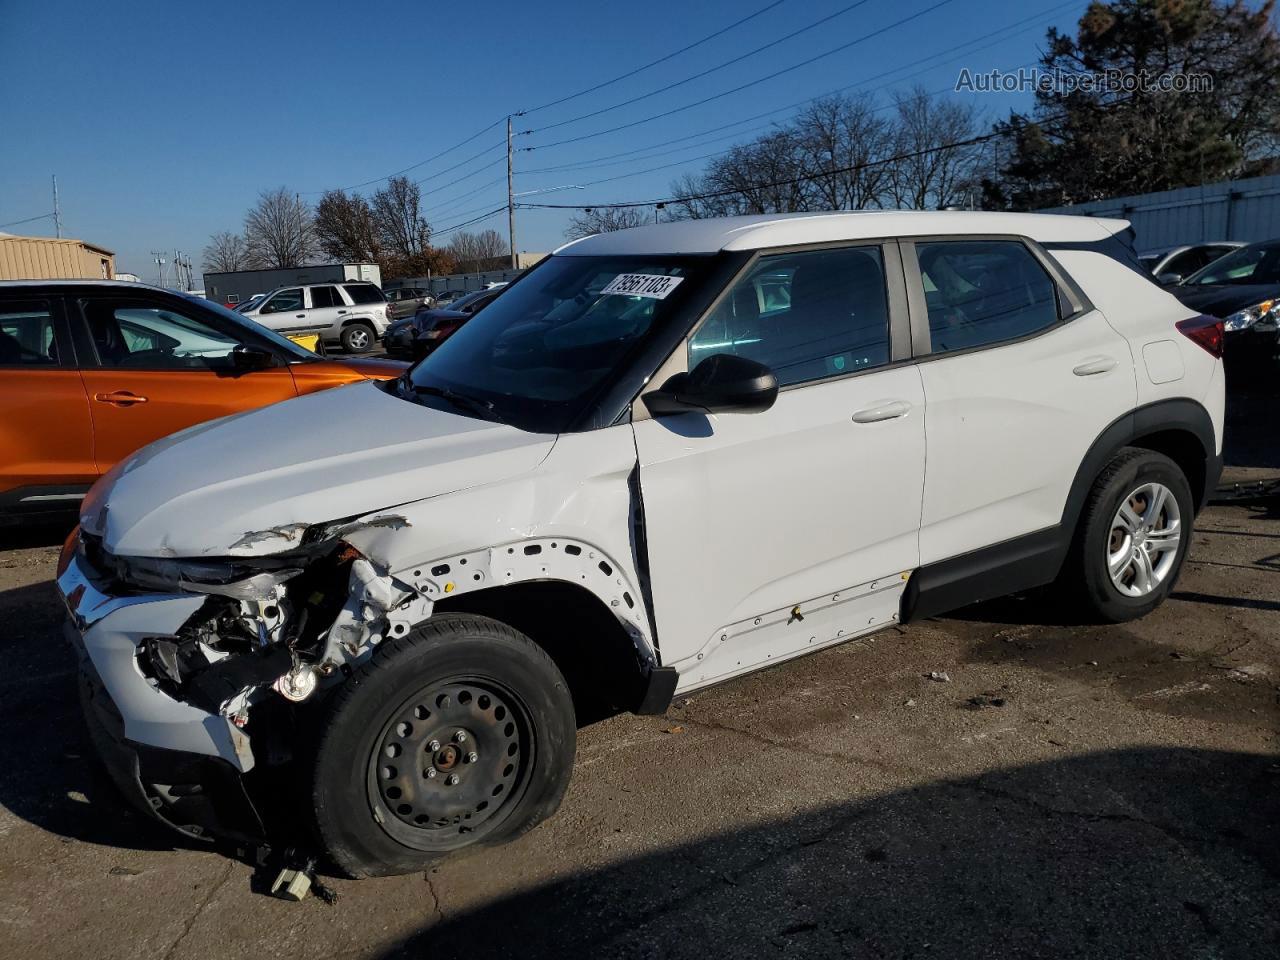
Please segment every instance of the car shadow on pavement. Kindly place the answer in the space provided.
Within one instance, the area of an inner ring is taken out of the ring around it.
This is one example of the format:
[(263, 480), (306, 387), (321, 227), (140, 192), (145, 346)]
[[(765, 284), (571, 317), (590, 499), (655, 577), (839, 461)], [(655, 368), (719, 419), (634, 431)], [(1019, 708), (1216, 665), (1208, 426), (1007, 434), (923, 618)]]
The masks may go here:
[(1280, 952), (1280, 767), (1275, 756), (1158, 747), (1093, 753), (904, 790), (864, 802), (829, 806), (570, 876), (457, 916), (450, 916), (448, 866), (430, 875), (444, 918), (386, 952), (383, 959), (418, 957), (752, 958), (779, 953), (807, 957), (1262, 957)]
[(163, 832), (127, 805), (101, 767), (90, 744), (78, 702), (76, 656), (61, 635), (62, 607), (52, 583), (46, 582), (0, 591), (0, 657), (6, 668), (0, 674), (0, 722), (7, 734), (0, 738), (0, 805), (19, 817), (69, 842), (81, 841), (133, 849), (174, 849)]

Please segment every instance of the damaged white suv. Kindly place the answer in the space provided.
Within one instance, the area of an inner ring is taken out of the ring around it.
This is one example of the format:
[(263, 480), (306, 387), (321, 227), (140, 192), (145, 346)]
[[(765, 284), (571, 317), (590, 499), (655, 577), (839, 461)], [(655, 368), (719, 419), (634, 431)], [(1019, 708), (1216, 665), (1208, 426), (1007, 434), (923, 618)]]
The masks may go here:
[(1224, 395), (1220, 321), (1194, 315), (1130, 264), (1123, 221), (1032, 215), (886, 212), (737, 218), (656, 225), (579, 240), (546, 259), (399, 381), (351, 385), (196, 427), (146, 448), (108, 473), (91, 492), (59, 565), (73, 643), (85, 654), (82, 686), (94, 739), (121, 784), (147, 811), (188, 834), (304, 843), (357, 877), (411, 871), (466, 846), (512, 838), (555, 811), (571, 774), (577, 723), (611, 709), (661, 713), (674, 696), (833, 644), (974, 601), (1057, 581), (1082, 617), (1119, 621), (1147, 613), (1170, 592), (1189, 545), (1192, 519), (1219, 475)]

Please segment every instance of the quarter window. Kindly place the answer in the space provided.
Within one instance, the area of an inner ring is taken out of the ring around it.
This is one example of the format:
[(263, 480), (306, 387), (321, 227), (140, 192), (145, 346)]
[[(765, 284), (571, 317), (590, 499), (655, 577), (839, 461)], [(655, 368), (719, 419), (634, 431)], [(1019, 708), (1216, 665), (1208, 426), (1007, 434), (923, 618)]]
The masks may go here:
[(916, 243), (928, 312), (932, 353), (939, 353), (972, 348), (1019, 338), (1047, 328), (1061, 320), (1055, 284), (1024, 244), (1015, 241), (950, 241)]
[(343, 288), (354, 304), (372, 304), (385, 302), (385, 298), (380, 289), (369, 282), (354, 284), (344, 285)]
[(56, 367), (58, 360), (55, 338), (54, 323), (49, 302), (45, 300), (11, 301), (0, 303), (0, 366), (33, 367)]
[(859, 247), (763, 256), (747, 276), (738, 281), (689, 342), (689, 369), (708, 356), (724, 352), (746, 357), (771, 367), (782, 386), (852, 373), (881, 366), (889, 361), (888, 305), (883, 260), (879, 247)]

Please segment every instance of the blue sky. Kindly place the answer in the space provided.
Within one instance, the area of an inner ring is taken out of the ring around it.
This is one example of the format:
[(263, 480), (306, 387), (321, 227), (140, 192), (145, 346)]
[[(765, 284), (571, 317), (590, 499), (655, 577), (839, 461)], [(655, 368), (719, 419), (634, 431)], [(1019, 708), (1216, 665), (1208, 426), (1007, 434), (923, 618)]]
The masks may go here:
[[(467, 144), (407, 173), (423, 180), (427, 218), (439, 230), (505, 204), (504, 117), (607, 81), (764, 9), (759, 16), (653, 68), (515, 120), (518, 136), (516, 160), (518, 193), (582, 183), (586, 187), (526, 196), (526, 200), (588, 204), (664, 197), (674, 177), (703, 167), (703, 156), (749, 138), (795, 111), (778, 109), (839, 87), (872, 92), (886, 104), (893, 89), (919, 82), (931, 91), (952, 86), (960, 69), (1015, 68), (1036, 59), (1048, 24), (1071, 30), (1087, 3), (952, 0), (898, 27), (894, 22), (932, 8), (939, 0), (870, 0), (782, 43), (667, 91), (586, 119), (574, 118), (656, 90), (741, 55), (848, 7), (851, 0), (749, 0), (730, 5), (657, 0), (625, 6), (585, 0), (447, 5), (385, 2), (220, 2), (215, 4), (44, 2), (0, 0), (0, 109), (6, 140), (0, 151), (0, 225), (51, 211), (50, 174), (58, 175), (65, 232), (117, 251), (117, 269), (156, 279), (149, 251), (182, 249), (196, 262), (211, 233), (241, 228), (244, 213), (262, 189), (284, 185), (313, 199), (326, 187), (348, 187), (407, 168), (497, 124)], [(561, 243), (567, 212), (524, 209), (518, 213), (517, 248), (544, 251)], [(699, 106), (606, 135), (593, 134), (722, 93), (883, 29), (831, 56)], [(992, 118), (1028, 104), (1023, 94), (967, 94)], [(628, 150), (642, 153), (569, 170), (521, 172), (608, 157)], [(0, 228), (15, 233), (53, 234), (48, 219)], [(505, 212), (477, 225), (506, 231)], [(556, 140), (588, 136), (577, 143), (550, 146)], [(605, 183), (592, 181), (649, 170)]]

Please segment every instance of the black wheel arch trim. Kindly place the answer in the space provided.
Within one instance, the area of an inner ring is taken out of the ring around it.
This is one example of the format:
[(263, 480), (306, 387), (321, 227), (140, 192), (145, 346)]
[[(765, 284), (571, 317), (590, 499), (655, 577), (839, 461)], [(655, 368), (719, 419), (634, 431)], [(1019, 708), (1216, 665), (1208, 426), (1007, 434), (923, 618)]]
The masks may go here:
[(910, 579), (901, 601), (900, 620), (903, 624), (937, 615), (970, 604), (1049, 584), (1057, 578), (1068, 553), (1084, 503), (1097, 477), (1122, 447), (1141, 444), (1143, 439), (1170, 432), (1194, 435), (1202, 448), (1204, 463), (1202, 477), (1188, 477), (1197, 491), (1196, 511), (1202, 508), (1216, 485), (1223, 465), (1211, 416), (1202, 404), (1188, 398), (1171, 398), (1140, 406), (1116, 419), (1100, 433), (1082, 459), (1066, 499), (1059, 524), (919, 568)]

